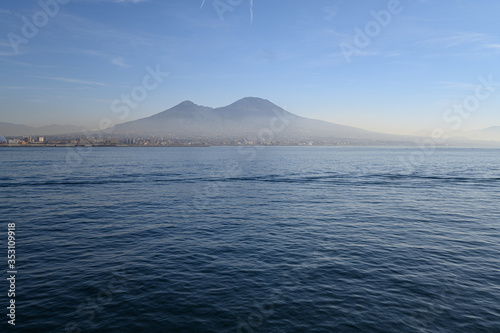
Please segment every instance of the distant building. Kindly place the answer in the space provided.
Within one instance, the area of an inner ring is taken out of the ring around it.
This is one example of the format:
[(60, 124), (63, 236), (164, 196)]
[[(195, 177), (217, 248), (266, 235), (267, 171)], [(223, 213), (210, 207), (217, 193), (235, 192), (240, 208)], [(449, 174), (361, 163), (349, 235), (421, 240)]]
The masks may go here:
[(38, 138), (38, 142), (43, 143), (45, 140), (46, 139), (42, 136), (41, 136), (39, 137)]
[(8, 142), (6, 138), (0, 135), (0, 144), (7, 144)]

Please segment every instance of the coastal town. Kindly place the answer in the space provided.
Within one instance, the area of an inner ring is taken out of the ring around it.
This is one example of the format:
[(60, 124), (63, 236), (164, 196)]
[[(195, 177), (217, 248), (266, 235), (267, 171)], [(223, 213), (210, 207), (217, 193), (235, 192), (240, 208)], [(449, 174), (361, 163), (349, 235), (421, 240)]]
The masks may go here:
[[(73, 147), (77, 146), (112, 147), (197, 147), (220, 146), (251, 146), (255, 145), (276, 146), (358, 146), (367, 145), (386, 146), (387, 142), (374, 140), (352, 139), (320, 139), (316, 140), (280, 139), (268, 140), (256, 138), (243, 139), (238, 137), (232, 138), (208, 138), (204, 139), (194, 138), (139, 137), (128, 138), (118, 137), (100, 137), (96, 136), (82, 137), (78, 137), (65, 135), (53, 136), (37, 136), (15, 137), (6, 137), (0, 136), (0, 147)], [(404, 145), (403, 141), (400, 145)]]

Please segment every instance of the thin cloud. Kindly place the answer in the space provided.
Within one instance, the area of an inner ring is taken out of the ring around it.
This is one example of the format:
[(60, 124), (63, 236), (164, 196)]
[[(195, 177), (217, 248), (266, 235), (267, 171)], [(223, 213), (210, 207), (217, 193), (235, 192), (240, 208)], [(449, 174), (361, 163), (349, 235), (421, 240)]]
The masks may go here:
[(477, 33), (461, 33), (453, 35), (444, 37), (430, 39), (419, 43), (420, 45), (444, 48), (453, 48), (453, 47), (469, 45), (483, 46), (490, 43), (491, 36), (487, 34)]
[(123, 58), (115, 58), (111, 60), (111, 63), (117, 66), (125, 68), (130, 66), (131, 65), (127, 64)]
[(130, 67), (130, 65), (121, 57), (116, 57), (112, 55), (102, 52), (94, 50), (76, 49), (70, 49), (69, 51), (73, 53), (80, 54), (84, 54), (90, 56), (104, 58), (108, 59), (110, 63), (119, 67), (124, 67), (122, 68)]
[(477, 84), (465, 83), (461, 82), (449, 81), (442, 81), (437, 83), (439, 84), (441, 89), (461, 90), (465, 90), (467, 91), (474, 90), (477, 86)]
[(11, 43), (0, 41), (0, 48), (3, 50), (0, 50), (0, 56), (13, 56), (18, 55), (24, 53), (22, 52), (17, 52), (17, 53), (14, 51)]
[(16, 53), (12, 52), (4, 52), (0, 51), (0, 56), (13, 56), (17, 55)]
[(0, 61), (2, 61), (13, 64), (27, 67), (42, 68), (49, 68), (52, 66), (36, 65), (32, 64), (23, 62), (16, 61), (5, 59), (0, 59)]
[(486, 45), (487, 48), (496, 49), (500, 49), (500, 44), (490, 44)]
[(80, 84), (88, 85), (107, 86), (105, 83), (97, 82), (93, 81), (89, 81), (77, 79), (62, 77), (56, 77), (38, 76), (34, 76), (37, 78), (53, 80), (62, 82)]
[(52, 90), (52, 88), (44, 87), (25, 86), (0, 86), (0, 89), (4, 89), (21, 90)]
[[(82, 17), (65, 13), (61, 13), (58, 17), (57, 24), (61, 26), (67, 32), (100, 41), (108, 44), (119, 45), (121, 50), (125, 49), (129, 50), (134, 49), (143, 51), (146, 48), (156, 48), (160, 41), (171, 42), (171, 39), (163, 37), (163, 35), (147, 33), (139, 33), (133, 34), (116, 29), (108, 25), (96, 22), (92, 20)], [(99, 56), (108, 54), (112, 52), (117, 52), (117, 47), (108, 47), (98, 51), (88, 51), (88, 54)]]

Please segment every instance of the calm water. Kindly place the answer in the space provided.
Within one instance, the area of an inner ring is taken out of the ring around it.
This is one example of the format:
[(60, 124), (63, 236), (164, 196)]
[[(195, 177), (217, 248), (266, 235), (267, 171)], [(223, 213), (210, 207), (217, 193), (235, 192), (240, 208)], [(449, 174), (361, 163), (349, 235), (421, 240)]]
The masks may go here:
[[(428, 154), (410, 171), (405, 163), (414, 151), (402, 148), (354, 148), (276, 147), (256, 148), (213, 147), (209, 148), (97, 148), (79, 151), (62, 148), (2, 148), (0, 154), (2, 252), (6, 252), (7, 222), (17, 223), (16, 328), (20, 332), (500, 332), (500, 150), (478, 149), (440, 149)], [(7, 306), (8, 284), (4, 281), (1, 301)], [(1, 327), (7, 328), (5, 313)]]

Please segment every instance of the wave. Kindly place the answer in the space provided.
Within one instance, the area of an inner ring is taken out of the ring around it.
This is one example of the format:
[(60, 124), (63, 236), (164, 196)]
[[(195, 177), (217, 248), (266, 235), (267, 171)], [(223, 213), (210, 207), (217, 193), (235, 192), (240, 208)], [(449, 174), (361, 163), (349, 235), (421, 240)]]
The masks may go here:
[(335, 173), (330, 173), (315, 175), (303, 175), (299, 174), (283, 175), (272, 174), (270, 175), (202, 177), (184, 177), (180, 174), (164, 174), (156, 173), (154, 174), (139, 174), (117, 175), (113, 177), (108, 176), (100, 178), (76, 180), (72, 179), (32, 181), (25, 181), (17, 182), (12, 178), (7, 181), (0, 184), (0, 188), (17, 187), (60, 186), (75, 186), (96, 185), (119, 184), (146, 183), (182, 182), (186, 183), (207, 182), (260, 182), (283, 183), (317, 183), (333, 182), (355, 184), (353, 183), (368, 184), (385, 184), (420, 181), (425, 182), (468, 183), (474, 184), (493, 183), (500, 181), (500, 177), (486, 177), (442, 176), (415, 174), (403, 174), (387, 173), (383, 174)]
[(500, 177), (464, 177), (442, 176), (409, 175), (397, 174), (368, 174), (364, 175), (358, 174), (338, 174), (336, 175), (299, 176), (295, 177), (270, 175), (258, 176), (234, 177), (210, 179), (206, 179), (206, 181), (250, 181), (273, 182), (310, 182), (333, 181), (341, 180), (360, 181), (360, 182), (374, 180), (404, 181), (415, 180), (422, 180), (450, 182), (460, 183), (461, 182), (496, 182), (500, 181)]

